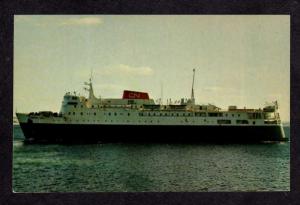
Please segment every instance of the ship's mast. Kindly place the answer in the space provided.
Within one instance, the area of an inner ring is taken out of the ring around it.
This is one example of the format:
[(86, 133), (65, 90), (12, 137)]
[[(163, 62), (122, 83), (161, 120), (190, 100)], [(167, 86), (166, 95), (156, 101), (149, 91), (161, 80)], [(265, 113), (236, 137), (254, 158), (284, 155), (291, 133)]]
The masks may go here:
[(89, 86), (88, 90), (86, 87), (85, 90), (87, 90), (89, 93), (89, 99), (91, 100), (95, 100), (96, 98), (94, 95), (92, 83), (93, 74), (92, 73), (92, 69), (91, 71), (91, 75), (89, 79), (89, 83), (86, 83), (85, 81), (85, 85)]
[(191, 96), (191, 100), (193, 104), (195, 103), (194, 92), (194, 81), (195, 73), (195, 69), (193, 69), (193, 76), (192, 87)]

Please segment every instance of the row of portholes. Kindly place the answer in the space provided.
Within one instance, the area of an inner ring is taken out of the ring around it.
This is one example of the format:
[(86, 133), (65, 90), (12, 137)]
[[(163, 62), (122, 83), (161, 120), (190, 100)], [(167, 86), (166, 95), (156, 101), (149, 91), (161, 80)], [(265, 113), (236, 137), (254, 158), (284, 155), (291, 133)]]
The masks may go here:
[[(73, 112), (74, 113), (70, 112), (69, 111), (68, 115), (73, 115), (71, 114), (75, 115), (77, 113)], [(111, 116), (112, 114), (113, 113), (108, 113), (108, 116)], [(80, 112), (80, 116), (81, 115), (85, 114), (82, 112)], [(96, 112), (93, 113), (96, 117), (97, 113)], [(86, 113), (88, 115), (93, 114), (91, 113)], [(123, 115), (123, 113), (119, 113), (119, 115)], [(114, 113), (115, 116), (117, 116), (117, 113)], [(130, 113), (127, 113), (128, 116), (130, 116)], [(103, 114), (106, 115), (106, 113)]]
[[(170, 113), (172, 114), (168, 113), (163, 113), (165, 114), (161, 113), (152, 113), (154, 114), (148, 113), (139, 113), (139, 116), (175, 116), (180, 116), (178, 112), (177, 114), (176, 112), (176, 115), (175, 114), (175, 113)], [(184, 112), (181, 116), (191, 116), (193, 115), (190, 113), (189, 113), (186, 115), (185, 114)]]

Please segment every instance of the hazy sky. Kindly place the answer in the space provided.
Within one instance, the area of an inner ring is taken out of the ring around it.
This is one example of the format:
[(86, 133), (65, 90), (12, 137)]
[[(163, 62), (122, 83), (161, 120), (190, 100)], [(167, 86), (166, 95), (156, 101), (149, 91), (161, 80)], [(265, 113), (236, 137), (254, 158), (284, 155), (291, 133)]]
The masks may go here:
[(124, 89), (129, 89), (149, 92), (150, 97), (156, 99), (161, 97), (161, 83), (163, 88), (163, 99), (171, 98), (175, 100), (191, 97), (192, 69), (196, 67), (195, 86), (195, 93), (196, 103), (210, 103), (222, 108), (226, 108), (230, 105), (236, 105), (240, 107), (262, 108), (267, 101), (278, 100), (282, 119), (287, 122), (290, 117), (290, 17), (286, 15), (270, 15), (232, 16), (222, 15), (218, 16), (210, 15), (167, 15), (162, 16), (156, 15), (149, 16), (141, 15), (94, 15), (90, 16), (68, 15), (35, 16), (17, 15), (14, 22), (14, 111), (25, 112), (46, 110), (59, 111), (63, 95), (68, 91), (75, 91), (87, 96), (83, 88), (83, 82), (88, 80), (92, 69), (95, 96), (120, 98)]

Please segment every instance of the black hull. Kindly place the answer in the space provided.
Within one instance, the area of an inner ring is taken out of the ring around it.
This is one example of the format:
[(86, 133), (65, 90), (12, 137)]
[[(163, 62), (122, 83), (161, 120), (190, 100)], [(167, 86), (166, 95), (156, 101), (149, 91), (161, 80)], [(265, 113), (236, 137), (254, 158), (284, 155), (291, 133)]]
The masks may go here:
[(68, 143), (85, 143), (108, 142), (164, 142), (168, 143), (197, 142), (204, 142), (225, 143), (234, 142), (238, 143), (249, 142), (274, 141), (286, 141), (286, 139), (282, 127), (278, 125), (270, 126), (170, 126), (162, 125), (158, 126), (150, 125), (100, 125), (50, 124), (20, 123), (21, 127), (27, 142)]

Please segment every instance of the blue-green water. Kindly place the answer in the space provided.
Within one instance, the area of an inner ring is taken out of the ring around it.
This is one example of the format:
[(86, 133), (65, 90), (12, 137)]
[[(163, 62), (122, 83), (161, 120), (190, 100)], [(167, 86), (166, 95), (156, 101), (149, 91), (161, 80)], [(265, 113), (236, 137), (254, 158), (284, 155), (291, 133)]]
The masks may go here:
[[(201, 191), (290, 191), (290, 142), (267, 144), (249, 144), (245, 145), (237, 144), (222, 145), (206, 144), (108, 144), (82, 145), (24, 145), (22, 141), (23, 135), (19, 126), (14, 126), (13, 158), (13, 191), (18, 192), (130, 192), (157, 191), (161, 192), (170, 191), (176, 192)], [(286, 133), (289, 137), (289, 128), (285, 128)]]

